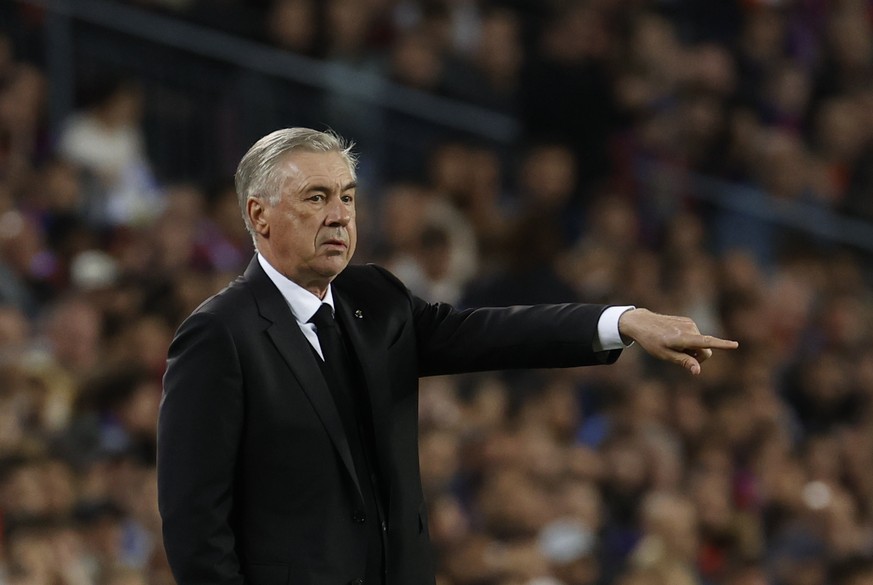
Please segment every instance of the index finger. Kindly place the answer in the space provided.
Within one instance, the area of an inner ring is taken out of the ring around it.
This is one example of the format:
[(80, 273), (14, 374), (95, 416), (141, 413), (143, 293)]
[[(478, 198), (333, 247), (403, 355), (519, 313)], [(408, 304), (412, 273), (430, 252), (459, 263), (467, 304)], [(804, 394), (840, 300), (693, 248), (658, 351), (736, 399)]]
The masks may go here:
[(707, 349), (736, 349), (739, 345), (737, 341), (723, 339), (709, 335), (699, 335), (691, 338), (686, 344), (686, 348)]

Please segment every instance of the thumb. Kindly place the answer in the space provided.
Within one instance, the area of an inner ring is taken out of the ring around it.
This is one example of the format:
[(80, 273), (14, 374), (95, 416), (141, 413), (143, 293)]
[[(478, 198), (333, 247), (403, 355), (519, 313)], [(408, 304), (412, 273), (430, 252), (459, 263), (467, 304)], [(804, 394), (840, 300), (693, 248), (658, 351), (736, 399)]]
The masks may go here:
[(669, 351), (667, 357), (668, 360), (688, 370), (692, 375), (698, 375), (701, 370), (700, 362), (693, 356), (686, 353), (675, 351)]

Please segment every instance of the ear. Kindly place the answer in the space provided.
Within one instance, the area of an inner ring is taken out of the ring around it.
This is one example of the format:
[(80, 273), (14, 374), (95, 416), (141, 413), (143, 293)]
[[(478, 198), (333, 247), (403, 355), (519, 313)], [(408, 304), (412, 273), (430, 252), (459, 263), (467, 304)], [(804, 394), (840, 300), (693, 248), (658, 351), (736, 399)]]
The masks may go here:
[(269, 205), (263, 200), (250, 197), (246, 203), (247, 213), (255, 232), (262, 237), (268, 237), (269, 233)]

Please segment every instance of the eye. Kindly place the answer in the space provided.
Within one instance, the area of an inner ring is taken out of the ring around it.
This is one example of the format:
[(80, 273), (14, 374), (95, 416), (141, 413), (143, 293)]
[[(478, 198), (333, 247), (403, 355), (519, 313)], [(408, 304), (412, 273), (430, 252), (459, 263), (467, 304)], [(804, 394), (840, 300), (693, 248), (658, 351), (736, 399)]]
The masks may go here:
[(341, 201), (345, 203), (353, 203), (354, 201), (354, 196), (349, 194), (345, 194), (341, 196)]
[(324, 194), (316, 193), (307, 198), (308, 201), (319, 202), (323, 201), (325, 200), (325, 196)]

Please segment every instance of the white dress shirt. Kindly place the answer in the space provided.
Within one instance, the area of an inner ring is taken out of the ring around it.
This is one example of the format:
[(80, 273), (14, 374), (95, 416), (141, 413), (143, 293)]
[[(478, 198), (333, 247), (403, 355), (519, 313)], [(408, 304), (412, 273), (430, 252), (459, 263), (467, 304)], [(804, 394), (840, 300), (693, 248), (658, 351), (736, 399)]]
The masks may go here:
[[(265, 260), (263, 255), (257, 254), (258, 261), (270, 279), (276, 286), (289, 306), (302, 332), (308, 341), (320, 356), (324, 359), (317, 335), (315, 325), (309, 322), (323, 302), (329, 304), (332, 309), (335, 307), (330, 284), (323, 300), (284, 276)], [(619, 317), (625, 312), (636, 307), (633, 306), (611, 306), (604, 310), (598, 322), (598, 335), (594, 341), (593, 346), (596, 351), (604, 351), (624, 348), (630, 345), (623, 342), (618, 328)]]

